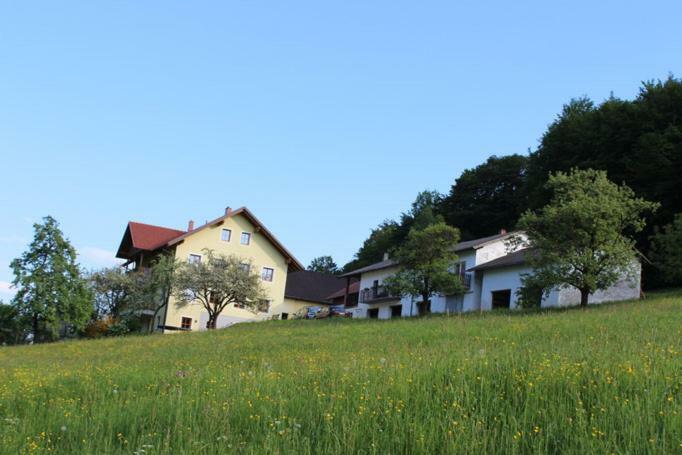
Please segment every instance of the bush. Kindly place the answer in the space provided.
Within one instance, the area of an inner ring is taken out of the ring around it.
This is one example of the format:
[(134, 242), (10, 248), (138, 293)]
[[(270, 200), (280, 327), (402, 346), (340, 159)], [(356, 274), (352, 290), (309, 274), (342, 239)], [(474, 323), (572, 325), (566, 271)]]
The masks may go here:
[(87, 324), (83, 331), (83, 337), (93, 339), (100, 338), (107, 335), (110, 328), (114, 322), (110, 317), (106, 317), (102, 319), (93, 320)]
[(541, 305), (543, 293), (543, 288), (538, 285), (533, 284), (529, 284), (522, 287), (517, 290), (517, 305), (522, 308), (539, 308)]

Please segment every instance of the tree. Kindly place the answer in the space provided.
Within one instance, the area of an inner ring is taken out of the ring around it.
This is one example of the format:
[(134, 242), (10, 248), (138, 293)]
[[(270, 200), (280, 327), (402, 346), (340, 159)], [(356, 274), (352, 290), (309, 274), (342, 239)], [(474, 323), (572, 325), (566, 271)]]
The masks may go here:
[[(663, 226), (672, 222), (675, 214), (682, 213), (682, 192), (679, 187), (679, 177), (682, 173), (682, 80), (671, 76), (662, 81), (651, 81), (643, 84), (637, 97), (632, 100), (623, 100), (612, 97), (597, 105), (587, 98), (572, 100), (543, 135), (538, 150), (531, 155), (528, 167), (528, 181), (529, 209), (537, 209), (545, 205), (551, 197), (544, 186), (549, 174), (559, 171), (568, 172), (573, 168), (606, 170), (612, 181), (628, 185), (638, 197), (662, 203), (660, 209), (650, 217), (648, 225), (635, 236), (640, 251), (650, 251), (649, 242), (655, 226)], [(646, 273), (648, 285), (655, 285), (660, 272)]]
[(253, 311), (257, 310), (262, 301), (266, 296), (261, 284), (261, 278), (257, 273), (253, 273), (251, 263), (233, 255), (227, 256), (214, 254), (212, 250), (205, 249), (205, 259), (197, 263), (179, 263), (175, 271), (173, 281), (173, 294), (176, 298), (179, 305), (185, 305), (198, 301), (208, 313), (207, 329), (215, 329), (218, 317), (229, 304), (240, 304)]
[(312, 271), (323, 273), (331, 274), (335, 274), (339, 273), (338, 267), (331, 256), (325, 255), (313, 259), (307, 269), (307, 270)]
[(156, 318), (159, 312), (165, 308), (168, 304), (173, 291), (173, 283), (175, 271), (180, 263), (175, 258), (173, 254), (162, 254), (152, 261), (148, 276), (148, 286), (146, 295), (150, 296), (150, 300), (154, 313), (151, 320), (156, 322)]
[(395, 257), (400, 265), (400, 270), (394, 275), (384, 281), (385, 286), (394, 294), (402, 296), (421, 296), (420, 309), (420, 315), (430, 311), (430, 297), (437, 293), (449, 295), (460, 293), (464, 290), (460, 275), (452, 272), (452, 266), (457, 261), (458, 257), (454, 249), (459, 240), (459, 234), (458, 230), (441, 222), (428, 226), (421, 230), (414, 229), (410, 232), (406, 241), (397, 251)]
[(26, 331), (26, 322), (15, 306), (0, 301), (0, 345), (9, 345), (21, 343), (25, 339)]
[(606, 172), (602, 171), (575, 169), (569, 173), (558, 172), (550, 176), (546, 188), (552, 195), (550, 203), (537, 212), (527, 211), (520, 220), (519, 226), (528, 236), (528, 243), (534, 252), (526, 256), (533, 270), (527, 279), (547, 292), (554, 287), (572, 286), (581, 291), (581, 306), (586, 307), (589, 295), (612, 285), (625, 273), (632, 273), (631, 266), (636, 259), (635, 240), (631, 237), (645, 227), (644, 213), (655, 210), (659, 205), (636, 197), (630, 187), (616, 185), (608, 180)]
[(381, 261), (385, 253), (392, 252), (397, 245), (398, 231), (399, 226), (397, 222), (391, 220), (387, 220), (371, 231), (370, 235), (364, 242), (362, 246), (355, 255), (355, 258), (344, 266), (343, 271), (347, 272)]
[(34, 238), (27, 251), (19, 258), (12, 261), (11, 266), (15, 276), (13, 284), (18, 290), (12, 302), (21, 315), (29, 318), (34, 342), (48, 341), (57, 338), (61, 332), (65, 334), (72, 333), (84, 327), (92, 312), (92, 297), (76, 261), (76, 251), (60, 230), (55, 219), (49, 216), (44, 218), (42, 224), (34, 224)]
[(492, 156), (484, 163), (472, 169), (465, 170), (452, 186), (449, 195), (442, 200), (441, 210), (448, 224), (459, 228), (463, 239), (473, 239), (496, 234), (501, 229), (511, 230), (527, 207), (525, 195), (526, 173), (529, 158), (516, 154), (502, 157)]
[(92, 273), (89, 277), (94, 295), (95, 309), (99, 317), (110, 316), (117, 318), (124, 310), (128, 305), (132, 295), (135, 291), (132, 275), (128, 273), (121, 267), (115, 266)]
[(676, 215), (673, 222), (663, 227), (663, 229), (656, 231), (651, 240), (652, 246), (651, 257), (653, 261), (653, 265), (662, 273), (663, 280), (668, 283), (677, 283), (682, 282), (682, 213)]
[(412, 229), (422, 229), (430, 225), (443, 222), (443, 217), (438, 212), (442, 197), (439, 192), (426, 190), (418, 194), (409, 211), (401, 214), (400, 223), (393, 220), (386, 220), (373, 230), (356, 254), (355, 259), (344, 266), (343, 271), (348, 272), (381, 261), (386, 253), (392, 254), (405, 240)]

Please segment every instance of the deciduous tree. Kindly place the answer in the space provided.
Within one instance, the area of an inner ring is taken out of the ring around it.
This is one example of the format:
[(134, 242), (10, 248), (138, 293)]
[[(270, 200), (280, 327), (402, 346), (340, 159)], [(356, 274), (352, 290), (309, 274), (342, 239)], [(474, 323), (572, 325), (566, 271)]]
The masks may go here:
[(34, 238), (27, 251), (11, 263), (14, 274), (13, 284), (18, 290), (12, 302), (22, 316), (29, 318), (34, 342), (55, 340), (61, 334), (72, 333), (84, 327), (92, 312), (92, 296), (86, 282), (81, 276), (80, 269), (76, 261), (76, 251), (60, 230), (56, 220), (50, 216), (43, 218), (43, 223), (34, 223)]
[(307, 270), (312, 271), (323, 273), (331, 274), (335, 274), (339, 273), (338, 267), (331, 256), (325, 255), (313, 259), (307, 269)]
[(430, 302), (431, 296), (438, 293), (450, 295), (462, 292), (464, 288), (460, 275), (453, 273), (452, 268), (458, 257), (455, 251), (455, 246), (459, 240), (459, 234), (458, 230), (441, 222), (428, 226), (421, 230), (414, 229), (410, 232), (406, 241), (396, 252), (395, 259), (400, 263), (400, 270), (393, 276), (388, 278), (384, 283), (391, 293), (403, 296), (421, 296), (420, 315), (430, 311)]
[(635, 242), (632, 236), (645, 227), (644, 213), (656, 210), (658, 204), (636, 197), (630, 187), (616, 185), (608, 180), (606, 172), (593, 170), (574, 170), (569, 173), (558, 172), (550, 176), (546, 188), (552, 196), (549, 204), (536, 212), (528, 211), (521, 218), (519, 226), (528, 236), (528, 245), (535, 250), (527, 256), (534, 273), (528, 276), (534, 285), (538, 285), (547, 292), (554, 287), (574, 286), (581, 292), (581, 306), (586, 306), (590, 294), (613, 285), (625, 273), (632, 273), (632, 265), (636, 258)]
[(173, 280), (173, 293), (179, 305), (187, 305), (194, 302), (199, 302), (208, 313), (207, 329), (215, 329), (218, 317), (229, 304), (239, 304), (255, 312), (267, 295), (261, 285), (261, 277), (252, 271), (253, 267), (250, 262), (234, 255), (227, 256), (214, 254), (212, 250), (204, 249), (205, 257), (198, 263), (181, 263), (176, 267)]
[(653, 265), (662, 273), (664, 281), (668, 283), (677, 283), (682, 282), (682, 214), (677, 214), (673, 222), (665, 226), (654, 234), (652, 238), (652, 248), (651, 257), (653, 261)]

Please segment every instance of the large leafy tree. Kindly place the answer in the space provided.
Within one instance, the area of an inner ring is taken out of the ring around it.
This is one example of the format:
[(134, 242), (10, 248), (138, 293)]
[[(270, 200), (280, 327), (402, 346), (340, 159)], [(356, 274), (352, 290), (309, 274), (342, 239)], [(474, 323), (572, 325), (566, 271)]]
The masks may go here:
[(92, 315), (92, 296), (76, 262), (77, 255), (75, 250), (60, 230), (56, 220), (49, 216), (44, 218), (42, 223), (34, 223), (34, 238), (27, 251), (11, 263), (14, 274), (13, 284), (18, 290), (12, 302), (21, 315), (29, 319), (34, 342), (50, 341), (58, 338), (60, 334), (67, 334), (81, 329)]
[(373, 230), (355, 255), (355, 258), (344, 266), (343, 271), (346, 272), (372, 264), (382, 260), (383, 255), (394, 250), (398, 243), (398, 234), (399, 224), (391, 220), (386, 220)]
[(546, 188), (552, 196), (549, 203), (537, 212), (528, 211), (522, 217), (518, 226), (527, 233), (529, 246), (535, 250), (527, 256), (534, 272), (526, 278), (532, 284), (548, 291), (554, 287), (574, 286), (581, 292), (581, 306), (586, 306), (590, 294), (613, 285), (625, 273), (631, 272), (632, 265), (636, 258), (635, 242), (633, 236), (645, 227), (644, 213), (657, 209), (657, 204), (636, 197), (631, 189), (624, 185), (619, 186), (608, 180), (606, 172), (593, 170), (574, 170), (569, 173), (558, 172), (550, 176)]
[(335, 274), (339, 273), (338, 267), (331, 256), (326, 255), (324, 256), (320, 256), (313, 259), (310, 264), (307, 268), (307, 270), (312, 271), (323, 273), (331, 274)]
[(463, 239), (471, 239), (496, 234), (501, 229), (513, 229), (521, 214), (527, 209), (525, 194), (526, 171), (528, 163), (528, 157), (516, 154), (502, 157), (492, 156), (484, 163), (472, 169), (465, 170), (455, 181), (448, 196), (443, 199), (441, 209), (448, 224), (459, 228)]
[(203, 260), (197, 263), (179, 263), (175, 269), (173, 280), (173, 294), (177, 300), (177, 304), (181, 306), (196, 302), (201, 304), (208, 314), (207, 329), (215, 329), (219, 316), (228, 305), (237, 304), (254, 311), (263, 310), (259, 307), (267, 296), (261, 285), (261, 279), (259, 275), (253, 272), (251, 263), (234, 255), (227, 256), (214, 254), (212, 250), (204, 249), (205, 255)]
[(673, 222), (665, 226), (654, 234), (652, 238), (652, 247), (651, 256), (654, 265), (662, 274), (663, 281), (669, 283), (677, 283), (682, 282), (682, 214), (677, 214)]
[(405, 242), (396, 252), (395, 257), (400, 265), (400, 270), (394, 275), (384, 281), (385, 286), (394, 294), (402, 296), (421, 296), (420, 315), (429, 312), (431, 296), (438, 293), (450, 295), (462, 292), (464, 288), (460, 275), (452, 273), (452, 266), (459, 258), (453, 249), (460, 239), (458, 230), (441, 222), (428, 226), (421, 230), (415, 229), (411, 230)]
[(649, 238), (655, 226), (662, 226), (672, 222), (675, 213), (682, 213), (682, 192), (679, 188), (679, 177), (682, 173), (682, 80), (670, 77), (665, 80), (644, 83), (637, 97), (633, 100), (623, 100), (612, 97), (597, 105), (587, 98), (575, 99), (565, 106), (560, 114), (543, 135), (538, 150), (531, 155), (528, 170), (528, 188), (530, 208), (540, 208), (552, 197), (543, 185), (549, 174), (558, 171), (567, 172), (574, 168), (606, 170), (612, 181), (626, 184), (640, 197), (662, 203), (659, 211), (650, 218), (649, 226), (637, 235), (638, 246), (647, 250)]

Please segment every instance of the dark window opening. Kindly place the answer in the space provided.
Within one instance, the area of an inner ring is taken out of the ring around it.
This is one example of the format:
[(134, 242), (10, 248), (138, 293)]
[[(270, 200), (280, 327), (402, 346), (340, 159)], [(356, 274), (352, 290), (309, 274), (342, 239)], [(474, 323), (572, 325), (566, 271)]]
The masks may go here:
[(375, 309), (368, 309), (367, 312), (368, 318), (375, 319), (377, 319), (379, 314), (379, 309), (377, 308), (373, 308)]
[(182, 317), (181, 324), (181, 328), (187, 330), (191, 330), (192, 324), (192, 318), (186, 317)]
[(402, 305), (393, 305), (395, 306), (391, 306), (391, 317), (394, 318), (401, 317), (402, 311)]
[(511, 293), (511, 289), (506, 290), (492, 291), (492, 309), (510, 309)]
[(287, 320), (288, 318), (288, 313), (283, 312), (281, 315), (281, 319), (283, 320)]

